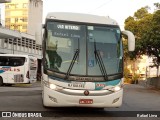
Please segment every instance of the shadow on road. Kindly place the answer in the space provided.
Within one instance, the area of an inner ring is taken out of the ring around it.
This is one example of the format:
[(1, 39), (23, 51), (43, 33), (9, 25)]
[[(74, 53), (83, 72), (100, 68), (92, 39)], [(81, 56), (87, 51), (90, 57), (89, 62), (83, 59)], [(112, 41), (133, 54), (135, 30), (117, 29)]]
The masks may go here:
[[(102, 108), (87, 108), (83, 107), (85, 108), (81, 107), (82, 108), (74, 107), (63, 107), (59, 108), (46, 108), (46, 111), (41, 113), (43, 114), (42, 115), (49, 117), (108, 117), (115, 116), (116, 118), (117, 112), (113, 111), (115, 112), (111, 111), (107, 111)], [(117, 118), (119, 116), (118, 114)]]

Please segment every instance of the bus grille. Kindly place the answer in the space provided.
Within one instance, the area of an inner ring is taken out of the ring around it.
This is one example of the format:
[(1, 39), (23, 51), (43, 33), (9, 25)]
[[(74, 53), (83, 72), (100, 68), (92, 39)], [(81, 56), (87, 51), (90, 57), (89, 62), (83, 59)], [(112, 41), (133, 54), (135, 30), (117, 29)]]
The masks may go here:
[(17, 74), (19, 75), (14, 75), (14, 82), (24, 82), (24, 79), (23, 74)]

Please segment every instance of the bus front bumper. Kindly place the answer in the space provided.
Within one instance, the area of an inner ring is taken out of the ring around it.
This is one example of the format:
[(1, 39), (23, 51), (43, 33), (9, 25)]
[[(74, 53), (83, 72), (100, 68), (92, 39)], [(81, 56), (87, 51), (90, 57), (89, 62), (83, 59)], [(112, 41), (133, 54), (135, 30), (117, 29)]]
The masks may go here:
[[(119, 91), (111, 93), (112, 94), (102, 95), (95, 96), (91, 95), (86, 96), (84, 95), (75, 95), (77, 94), (71, 95), (67, 94), (57, 91), (51, 89), (45, 86), (43, 86), (42, 96), (43, 98), (43, 102), (44, 106), (49, 107), (96, 107), (100, 108), (111, 107), (120, 107), (122, 103), (123, 91), (123, 89), (120, 89)], [(82, 90), (74, 90), (78, 92), (77, 93)], [(83, 91), (85, 91), (84, 89)]]

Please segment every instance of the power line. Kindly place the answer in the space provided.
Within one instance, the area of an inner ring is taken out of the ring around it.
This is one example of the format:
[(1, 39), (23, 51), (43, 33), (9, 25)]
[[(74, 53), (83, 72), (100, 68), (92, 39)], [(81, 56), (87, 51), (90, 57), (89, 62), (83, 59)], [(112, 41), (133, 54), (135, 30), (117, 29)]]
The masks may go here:
[(100, 8), (101, 8), (112, 1), (113, 0), (110, 0), (106, 2), (97, 7), (91, 11), (87, 13), (90, 13)]

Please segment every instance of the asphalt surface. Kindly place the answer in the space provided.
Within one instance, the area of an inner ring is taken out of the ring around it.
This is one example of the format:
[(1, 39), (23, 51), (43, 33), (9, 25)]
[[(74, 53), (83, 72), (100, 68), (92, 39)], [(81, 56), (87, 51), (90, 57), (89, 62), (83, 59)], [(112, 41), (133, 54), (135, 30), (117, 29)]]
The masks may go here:
[[(103, 109), (87, 108), (72, 108), (74, 107), (68, 108), (44, 108), (42, 104), (40, 82), (38, 82), (32, 85), (19, 85), (7, 87), (8, 86), (0, 87), (0, 110), (1, 112), (8, 111), (15, 112), (19, 113), (32, 112), (40, 113), (42, 117), (35, 118), (29, 117), (31, 118), (0, 118), (0, 120), (2, 119), (6, 120), (11, 119), (17, 120), (18, 119), (37, 119), (42, 120), (40, 119), (47, 120), (54, 119), (63, 120), (70, 119), (79, 120), (83, 119), (88, 120), (92, 119), (93, 120), (104, 120), (108, 119), (111, 120), (118, 119), (122, 119), (119, 117), (123, 117), (123, 120), (138, 119), (160, 119), (160, 115), (159, 118), (154, 118), (155, 116), (149, 116), (150, 115), (148, 114), (155, 115), (160, 114), (160, 112), (156, 113), (155, 111), (160, 111), (160, 91), (152, 89), (145, 88), (141, 86), (133, 84), (131, 85), (129, 84), (124, 86), (124, 94), (123, 103), (121, 107), (119, 108), (107, 108)], [(138, 114), (143, 116), (140, 117), (137, 117)], [(142, 115), (149, 115), (145, 117), (145, 116)], [(132, 111), (130, 112), (127, 111)]]

